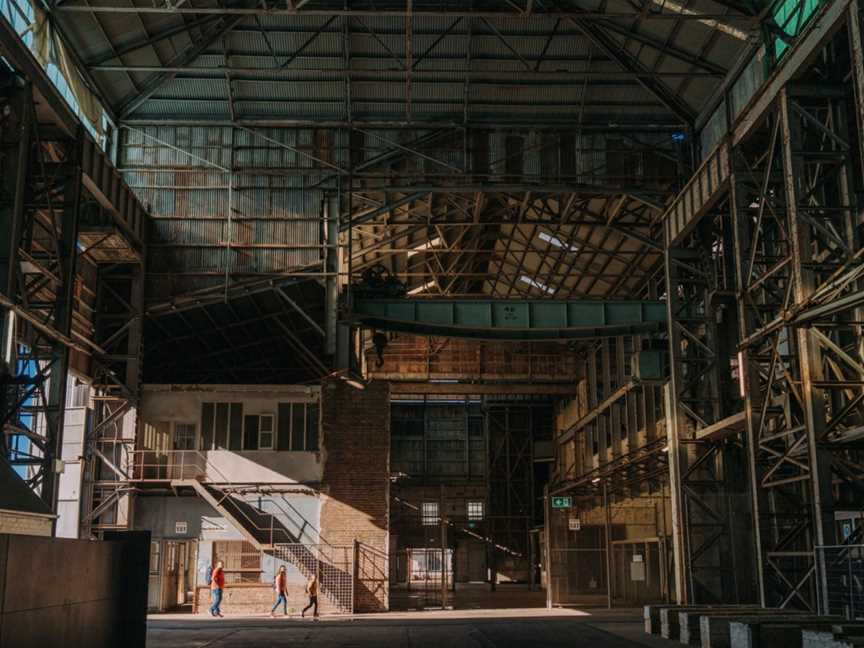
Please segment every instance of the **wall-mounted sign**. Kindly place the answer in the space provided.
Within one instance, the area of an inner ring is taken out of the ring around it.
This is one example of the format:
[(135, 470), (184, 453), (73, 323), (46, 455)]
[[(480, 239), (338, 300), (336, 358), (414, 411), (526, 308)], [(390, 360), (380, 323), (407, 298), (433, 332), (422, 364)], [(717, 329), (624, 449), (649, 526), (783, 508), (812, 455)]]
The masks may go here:
[(630, 563), (630, 571), (631, 581), (638, 582), (646, 580), (645, 563), (643, 562), (637, 562), (635, 561)]
[(568, 529), (571, 531), (577, 531), (581, 529), (581, 521), (579, 517), (571, 516), (568, 520)]
[(184, 535), (188, 533), (188, 521), (175, 521), (175, 535)]
[(552, 508), (560, 509), (569, 508), (572, 506), (572, 498), (568, 496), (557, 496), (552, 498)]

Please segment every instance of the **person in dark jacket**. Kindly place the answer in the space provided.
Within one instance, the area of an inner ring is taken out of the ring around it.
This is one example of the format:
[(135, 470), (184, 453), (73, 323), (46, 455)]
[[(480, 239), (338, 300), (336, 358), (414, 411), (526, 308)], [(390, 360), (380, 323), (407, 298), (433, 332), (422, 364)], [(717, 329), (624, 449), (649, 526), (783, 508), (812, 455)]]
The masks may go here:
[(305, 617), (305, 612), (312, 608), (313, 608), (313, 616), (317, 621), (318, 613), (318, 595), (319, 587), (317, 578), (314, 574), (306, 584), (306, 591), (308, 594), (309, 600), (309, 604), (305, 607), (301, 613), (301, 617)]

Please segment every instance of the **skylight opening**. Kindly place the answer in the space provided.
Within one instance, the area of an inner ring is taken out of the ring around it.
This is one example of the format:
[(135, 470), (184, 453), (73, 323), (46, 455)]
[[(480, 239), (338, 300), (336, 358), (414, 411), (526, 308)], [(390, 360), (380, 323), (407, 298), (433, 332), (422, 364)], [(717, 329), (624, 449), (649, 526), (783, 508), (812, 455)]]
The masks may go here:
[(436, 237), (424, 243), (413, 246), (411, 250), (407, 254), (409, 257), (424, 251), (438, 247), (441, 245), (442, 241), (441, 237)]
[[(698, 22), (717, 30), (739, 40), (746, 41), (749, 37), (748, 33), (736, 27), (728, 22), (722, 22), (716, 19), (702, 18), (698, 18)], [(662, 9), (666, 9), (670, 11), (687, 15), (698, 15), (699, 12), (688, 9), (682, 4), (673, 0), (652, 0), (652, 3), (658, 6)]]
[(547, 243), (571, 252), (579, 252), (579, 247), (562, 241), (558, 238), (542, 231), (537, 235), (540, 239)]
[(525, 275), (520, 276), (521, 281), (546, 293), (551, 295), (555, 293), (556, 289)]
[(435, 287), (436, 284), (435, 281), (429, 281), (407, 291), (407, 295), (415, 295), (424, 292), (429, 289)]

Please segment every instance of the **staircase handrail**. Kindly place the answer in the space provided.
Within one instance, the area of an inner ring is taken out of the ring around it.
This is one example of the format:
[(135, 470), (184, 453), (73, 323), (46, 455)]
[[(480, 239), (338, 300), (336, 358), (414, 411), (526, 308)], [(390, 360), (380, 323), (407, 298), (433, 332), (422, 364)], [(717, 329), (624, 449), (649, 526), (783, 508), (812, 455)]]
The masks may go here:
[[(203, 475), (199, 475), (196, 479), (203, 482), (200, 477), (206, 477), (211, 470), (222, 480), (219, 483), (227, 486), (229, 490), (233, 490), (235, 485), (216, 465), (212, 463), (204, 452), (196, 449), (194, 452), (204, 461), (204, 468)], [(274, 545), (274, 530), (281, 532), (288, 536), (289, 540), (293, 540), (286, 530), (278, 528), (274, 528), (274, 521), (279, 521), (273, 514), (265, 511), (261, 511), (261, 515), (270, 518), (269, 535), (269, 545)], [(240, 513), (246, 521), (248, 521), (253, 528), (260, 531), (268, 531), (267, 527), (262, 527), (256, 522), (240, 507), (235, 507), (236, 511)], [(224, 493), (224, 497), (219, 502), (219, 504), (231, 495), (228, 493)]]

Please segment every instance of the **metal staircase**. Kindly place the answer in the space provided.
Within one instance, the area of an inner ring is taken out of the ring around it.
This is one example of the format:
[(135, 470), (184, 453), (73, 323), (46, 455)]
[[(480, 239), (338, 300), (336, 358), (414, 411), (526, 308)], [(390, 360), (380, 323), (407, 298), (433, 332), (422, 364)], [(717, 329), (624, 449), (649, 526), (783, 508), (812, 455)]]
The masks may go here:
[[(353, 613), (354, 559), (354, 547), (331, 545), (319, 538), (319, 544), (304, 543), (286, 527), (278, 517), (255, 506), (234, 493), (236, 489), (229, 485), (217, 486), (203, 483), (197, 479), (171, 480), (172, 487), (178, 488), (187, 487), (192, 489), (225, 518), (256, 548), (294, 566), (307, 579), (315, 575), (318, 581), (320, 593), (341, 613)], [(258, 491), (278, 508), (285, 513), (278, 500), (263, 492)]]

